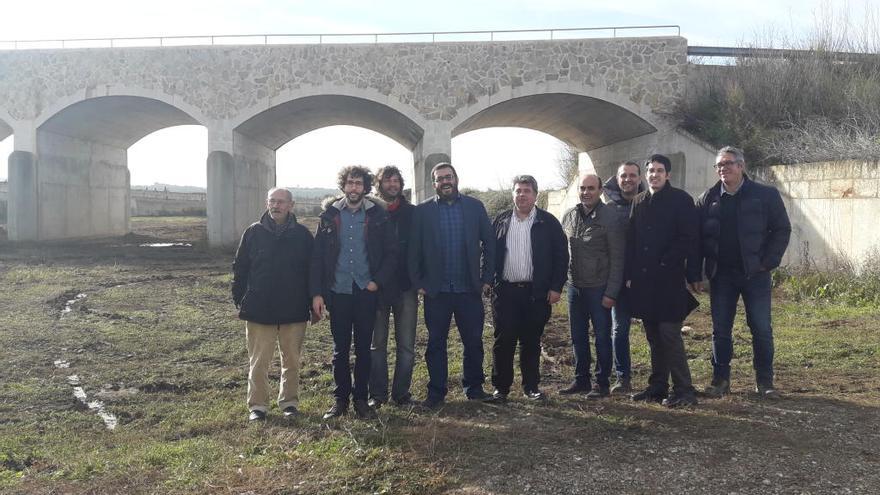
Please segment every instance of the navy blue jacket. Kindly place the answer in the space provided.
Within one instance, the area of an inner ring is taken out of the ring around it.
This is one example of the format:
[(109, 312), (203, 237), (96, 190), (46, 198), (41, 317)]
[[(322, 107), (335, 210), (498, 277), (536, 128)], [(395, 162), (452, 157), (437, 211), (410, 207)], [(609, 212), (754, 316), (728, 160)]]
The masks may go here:
[[(542, 209), (537, 209), (535, 218), (530, 231), (532, 258), (532, 296), (536, 299), (545, 299), (550, 290), (561, 292), (566, 281), (569, 261), (568, 242), (560, 223), (553, 215)], [(493, 225), (496, 239), (496, 285), (502, 281), (506, 256), (507, 235), (514, 210), (509, 210), (499, 214), (494, 221)]]
[[(755, 182), (744, 175), (744, 181), (737, 193), (738, 199), (738, 228), (740, 248), (743, 264), (743, 273), (748, 277), (763, 271), (769, 271), (779, 266), (790, 239), (791, 229), (789, 218), (780, 194), (775, 188)], [(703, 266), (707, 278), (711, 279), (716, 274), (721, 232), (721, 216), (720, 199), (721, 183), (720, 181), (700, 196), (696, 204), (700, 214), (700, 229), (701, 249), (699, 266)]]
[[(444, 276), (439, 234), (439, 198), (435, 196), (416, 206), (413, 215), (408, 257), (408, 265), (413, 287), (424, 289), (429, 296), (436, 296), (440, 291)], [(485, 206), (478, 200), (465, 195), (460, 195), (465, 226), (466, 262), (471, 285), (474, 291), (480, 291), (483, 284), (491, 284), (494, 278), (495, 256), (495, 239)]]

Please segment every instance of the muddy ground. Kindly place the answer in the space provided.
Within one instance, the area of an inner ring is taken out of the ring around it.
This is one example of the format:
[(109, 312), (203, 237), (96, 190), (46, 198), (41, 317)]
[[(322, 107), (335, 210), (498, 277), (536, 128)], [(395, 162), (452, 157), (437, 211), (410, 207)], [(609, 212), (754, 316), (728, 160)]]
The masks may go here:
[[(737, 320), (733, 394), (721, 400), (704, 399), (693, 409), (669, 411), (659, 405), (634, 403), (623, 397), (594, 401), (557, 395), (573, 375), (565, 309), (557, 306), (544, 338), (543, 383), (550, 400), (537, 404), (518, 397), (503, 405), (464, 402), (458, 387), (460, 350), (452, 331), (449, 404), (439, 413), (384, 407), (376, 424), (349, 418), (327, 425), (319, 417), (330, 404), (330, 337), (325, 321), (309, 330), (302, 373), (302, 420), (287, 424), (272, 410), (269, 423), (256, 427), (245, 422), (246, 358), (242, 328), (227, 297), (232, 252), (206, 249), (204, 219), (134, 219), (134, 233), (119, 238), (25, 244), (0, 243), (0, 335), (4, 365), (0, 375), (0, 489), (12, 493), (443, 493), (476, 494), (537, 493), (880, 493), (880, 310), (791, 301), (782, 293), (776, 293), (777, 381), (784, 398), (765, 402), (752, 395), (750, 340), (741, 318)], [(706, 298), (687, 322), (686, 344), (696, 384), (710, 380), (711, 329)], [(648, 373), (646, 348), (639, 324), (633, 324), (634, 382), (643, 386)], [(88, 401), (98, 400), (119, 423), (112, 431)], [(426, 375), (420, 355), (413, 389), (417, 398), (423, 397)], [(87, 402), (76, 399), (70, 376), (76, 374)], [(486, 327), (486, 372), (491, 367), (490, 326)], [(419, 328), (418, 354), (424, 351), (425, 331)], [(167, 247), (146, 247), (155, 243), (174, 243)]]

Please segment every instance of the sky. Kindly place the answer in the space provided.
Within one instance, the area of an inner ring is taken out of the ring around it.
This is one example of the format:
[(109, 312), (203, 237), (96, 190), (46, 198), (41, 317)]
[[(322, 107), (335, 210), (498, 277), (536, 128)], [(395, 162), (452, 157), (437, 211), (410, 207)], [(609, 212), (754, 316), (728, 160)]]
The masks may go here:
[[(677, 24), (690, 45), (735, 46), (758, 43), (767, 47), (782, 37), (801, 39), (827, 18), (847, 18), (853, 26), (863, 25), (867, 11), (876, 13), (880, 0), (718, 0), (714, 1), (598, 0), (411, 1), (263, 0), (152, 0), (148, 2), (122, 2), (118, 0), (32, 0), (5, 4), (0, 42), (14, 40), (241, 34), (354, 33), (535, 29)], [(277, 184), (286, 186), (333, 187), (334, 172), (343, 165), (357, 163), (373, 167), (394, 163), (406, 171), (411, 185), (411, 152), (385, 136), (362, 128), (337, 126), (320, 129), (299, 137), (280, 148), (277, 155)], [(452, 160), (459, 172), (462, 187), (499, 188), (517, 173), (533, 173), (540, 185), (561, 186), (555, 166), (562, 143), (549, 135), (525, 129), (495, 128), (473, 131), (452, 139)], [(132, 186), (159, 183), (205, 186), (206, 130), (198, 125), (166, 128), (146, 137), (128, 149)], [(0, 157), (12, 152), (13, 136), (0, 142)], [(0, 166), (0, 180), (6, 180), (6, 166)]]

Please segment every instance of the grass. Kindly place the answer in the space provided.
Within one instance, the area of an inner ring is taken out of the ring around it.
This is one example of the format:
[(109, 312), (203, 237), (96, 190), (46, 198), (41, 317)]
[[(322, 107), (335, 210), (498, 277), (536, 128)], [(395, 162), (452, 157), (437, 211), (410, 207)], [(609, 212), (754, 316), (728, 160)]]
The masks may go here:
[[(595, 403), (561, 397), (554, 392), (572, 378), (572, 365), (564, 303), (557, 306), (544, 340), (543, 387), (552, 397), (542, 405), (514, 398), (506, 407), (465, 402), (460, 392), (461, 347), (451, 330), (449, 404), (437, 414), (385, 406), (377, 422), (363, 422), (350, 417), (324, 424), (319, 415), (331, 404), (331, 339), (326, 321), (308, 329), (301, 373), (301, 418), (289, 424), (273, 408), (265, 425), (250, 425), (245, 421), (246, 363), (243, 324), (237, 320), (228, 295), (230, 254), (199, 250), (154, 252), (112, 241), (20, 249), (8, 243), (0, 253), (0, 419), (0, 491), (14, 493), (520, 493), (531, 492), (564, 493), (579, 485), (628, 491), (668, 481), (647, 472), (662, 473), (663, 457), (648, 453), (669, 450), (663, 455), (694, 470), (694, 490), (720, 464), (728, 473), (754, 456), (774, 455), (786, 463), (790, 486), (815, 493), (834, 492), (831, 484), (812, 486), (807, 456), (824, 468), (846, 459), (842, 452), (876, 452), (869, 423), (880, 405), (880, 341), (876, 307), (839, 304), (829, 300), (806, 304), (778, 291), (774, 312), (779, 386), (792, 397), (770, 408), (746, 394), (752, 380), (750, 337), (741, 315), (736, 321), (733, 369), (735, 396), (684, 413), (617, 399)], [(686, 344), (696, 384), (710, 379), (711, 329), (705, 295), (698, 310), (689, 317)], [(89, 400), (99, 400), (120, 419), (117, 429), (108, 431), (96, 414), (74, 398), (67, 376), (77, 374)], [(877, 481), (876, 461), (848, 462), (827, 477), (829, 483)], [(640, 324), (632, 325), (634, 382), (643, 386), (649, 373), (647, 350)], [(717, 486), (723, 491), (752, 492), (745, 473)], [(419, 357), (412, 387), (417, 398), (423, 396), (428, 374)], [(631, 479), (592, 476), (625, 465)], [(149, 232), (178, 232), (179, 227), (163, 218)], [(87, 294), (68, 314), (61, 313), (65, 302), (78, 292)], [(529, 480), (513, 475), (524, 470), (545, 481), (526, 491)], [(485, 338), (487, 378), (491, 367), (491, 328)], [(417, 349), (423, 353), (427, 332), (419, 327)], [(577, 478), (554, 488), (553, 479)], [(842, 435), (832, 425), (849, 421)], [(69, 362), (69, 368), (56, 367), (55, 360)], [(787, 448), (799, 453), (786, 462)], [(270, 373), (277, 387), (277, 363)], [(724, 440), (715, 446), (706, 437)]]

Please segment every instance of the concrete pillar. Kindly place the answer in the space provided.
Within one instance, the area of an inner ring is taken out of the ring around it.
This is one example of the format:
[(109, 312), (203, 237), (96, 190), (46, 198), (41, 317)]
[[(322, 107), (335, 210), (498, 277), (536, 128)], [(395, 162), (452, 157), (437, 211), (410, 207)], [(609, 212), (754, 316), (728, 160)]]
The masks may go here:
[(39, 198), (38, 239), (75, 238), (124, 234), (130, 231), (130, 176), (127, 167), (127, 151), (124, 147), (56, 134), (45, 131), (37, 131), (37, 155), (39, 160), (38, 191)]
[(38, 213), (39, 204), (37, 192), (37, 177), (36, 158), (33, 153), (25, 151), (13, 151), (8, 158), (8, 189), (7, 218), (8, 236), (10, 240), (25, 241), (38, 239)]
[(254, 140), (237, 132), (233, 132), (234, 181), (234, 223), (236, 231), (236, 241), (246, 227), (259, 219), (260, 215), (264, 212), (266, 204), (266, 194), (269, 189), (275, 186), (276, 178), (276, 151)]
[(419, 203), (434, 194), (433, 180), (430, 174), (431, 170), (437, 163), (446, 162), (451, 163), (451, 130), (446, 122), (432, 122), (426, 128), (422, 138), (413, 150), (414, 170), (414, 183), (412, 187), (413, 197), (413, 203)]
[(207, 158), (207, 232), (209, 245), (213, 247), (228, 246), (234, 245), (237, 240), (237, 235), (234, 218), (234, 161), (231, 155), (224, 151), (211, 151)]

